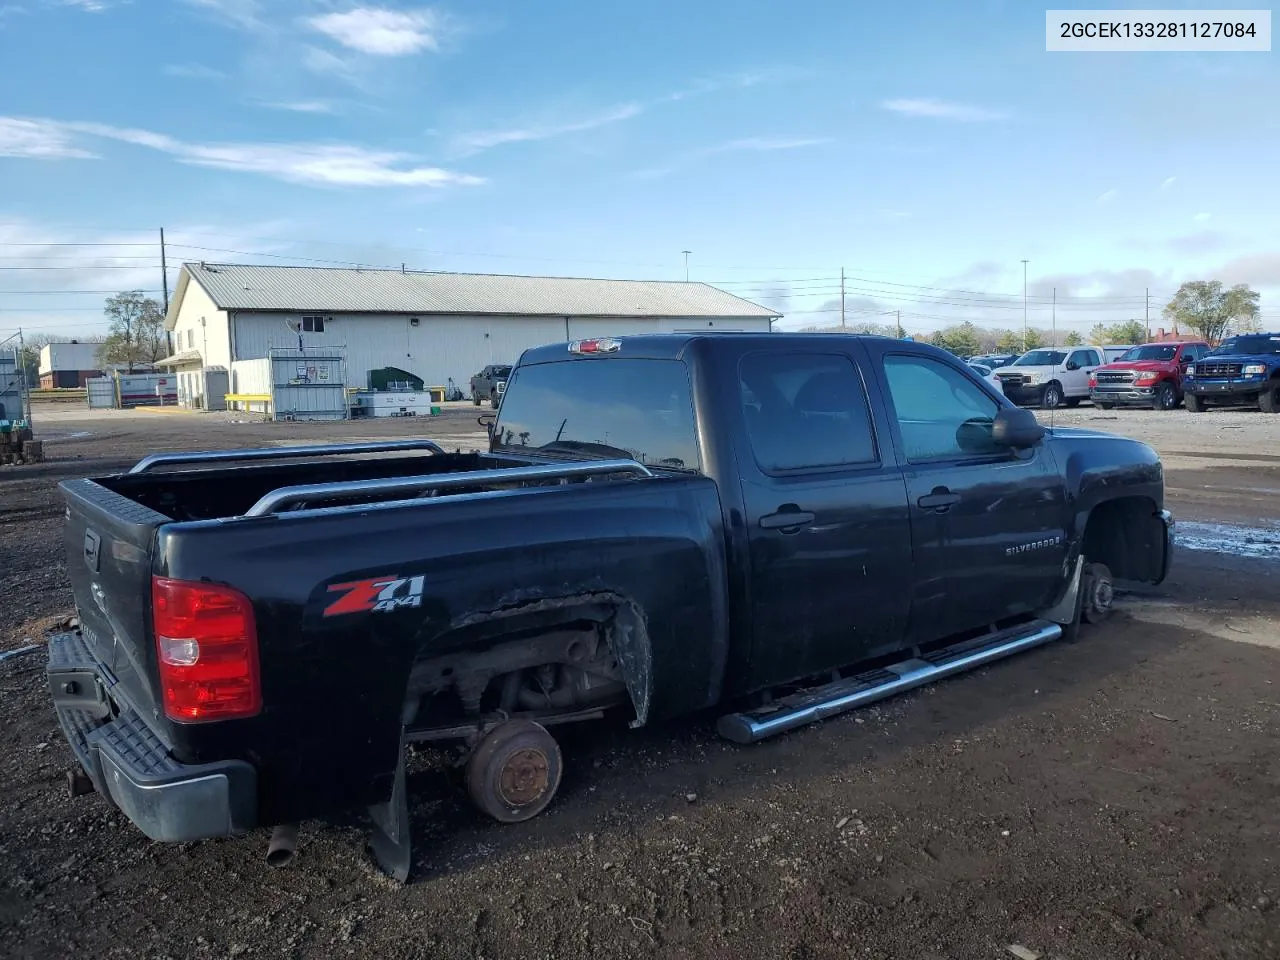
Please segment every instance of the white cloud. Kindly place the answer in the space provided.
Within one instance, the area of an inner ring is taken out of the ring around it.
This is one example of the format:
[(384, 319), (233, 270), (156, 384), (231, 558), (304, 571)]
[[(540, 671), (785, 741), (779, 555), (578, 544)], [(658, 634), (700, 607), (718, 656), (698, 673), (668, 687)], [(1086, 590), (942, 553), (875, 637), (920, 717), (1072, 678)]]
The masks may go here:
[(95, 156), (73, 143), (72, 134), (115, 140), (153, 149), (193, 165), (258, 174), (305, 185), (439, 187), (483, 184), (483, 178), (421, 164), (417, 157), (401, 152), (377, 150), (347, 144), (271, 143), (202, 144), (185, 142), (161, 133), (88, 122), (64, 122), (0, 117), (0, 156), (43, 158), (90, 158)]
[(184, 0), (184, 2), (207, 11), (217, 19), (229, 25), (248, 30), (259, 30), (266, 26), (259, 15), (259, 0)]
[(1109, 189), (1097, 197), (1097, 202), (1104, 205), (1109, 203), (1118, 196), (1119, 191), (1115, 189)]
[(546, 124), (534, 124), (504, 129), (478, 132), (460, 135), (455, 142), (459, 148), (472, 150), (481, 150), (507, 143), (543, 140), (567, 134), (586, 131), (632, 118), (643, 112), (645, 108), (642, 104), (632, 102), (617, 106), (601, 114), (580, 120)]
[(308, 22), (312, 28), (346, 47), (375, 56), (401, 56), (438, 48), (437, 34), (438, 22), (436, 15), (429, 10), (399, 11), (382, 8), (362, 7), (343, 13), (331, 13), (313, 17)]
[(881, 105), (883, 109), (910, 116), (925, 117), (952, 120), (962, 122), (983, 122), (1007, 119), (1007, 114), (968, 104), (949, 102), (931, 98), (904, 98), (884, 101)]
[(227, 75), (221, 71), (205, 65), (194, 63), (187, 63), (183, 64), (168, 64), (163, 69), (163, 73), (168, 76), (193, 79), (220, 80), (225, 79)]
[(695, 150), (664, 165), (638, 171), (632, 175), (642, 179), (655, 179), (671, 174), (686, 164), (708, 156), (726, 153), (747, 152), (767, 152), (791, 150), (823, 145), (833, 142), (832, 138), (782, 138), (750, 137), (725, 142)]
[(87, 12), (96, 13), (106, 10), (110, 4), (105, 0), (58, 0), (59, 5), (74, 7)]
[(323, 75), (336, 75), (344, 77), (350, 77), (352, 72), (350, 64), (342, 58), (328, 51), (312, 46), (307, 46), (302, 57), (302, 63), (305, 68), (315, 73)]
[(831, 138), (771, 138), (751, 137), (727, 142), (701, 151), (704, 154), (747, 151), (752, 152), (763, 152), (795, 149), (826, 144), (832, 142)]
[(1164, 190), (1170, 188), (1176, 181), (1176, 176), (1169, 176), (1160, 184), (1160, 189)]
[(1196, 213), (1193, 218), (1195, 221), (1200, 222), (1206, 221), (1211, 218), (1211, 214), (1206, 212)]
[(482, 178), (434, 167), (417, 165), (416, 158), (401, 152), (371, 150), (359, 146), (335, 144), (286, 144), (272, 143), (206, 144), (187, 143), (165, 135), (138, 129), (121, 128), (95, 123), (72, 123), (65, 127), (87, 134), (143, 146), (174, 156), (181, 162), (199, 166), (259, 174), (298, 184), (377, 187), (390, 186), (441, 187), (455, 185), (476, 185), (484, 182)]
[(298, 101), (294, 102), (265, 102), (260, 105), (268, 108), (293, 112), (315, 114), (332, 114), (336, 112), (334, 105), (325, 101)]
[(56, 122), (45, 120), (35, 120), (7, 117), (0, 117), (0, 157), (15, 157), (39, 159), (95, 158), (94, 154), (74, 145), (69, 132)]

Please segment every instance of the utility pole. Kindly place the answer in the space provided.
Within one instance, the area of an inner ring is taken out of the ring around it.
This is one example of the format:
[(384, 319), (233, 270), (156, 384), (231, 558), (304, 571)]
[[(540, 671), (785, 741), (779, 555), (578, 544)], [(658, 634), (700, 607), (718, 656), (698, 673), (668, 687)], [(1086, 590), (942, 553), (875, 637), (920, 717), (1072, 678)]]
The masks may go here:
[(166, 316), (169, 308), (169, 301), (167, 277), (166, 252), (165, 246), (164, 229), (160, 227), (160, 248), (162, 275), (163, 306)]
[(1024, 267), (1024, 326), (1022, 348), (1024, 354), (1027, 350), (1028, 334), (1027, 307), (1027, 270), (1028, 260), (1024, 259), (1021, 262)]
[(1056, 338), (1056, 287), (1053, 288), (1052, 303), (1051, 326), (1053, 346), (1058, 346)]
[(841, 330), (845, 333), (846, 325), (846, 311), (845, 306), (846, 302), (845, 287), (845, 272), (842, 266), (841, 271)]
[(685, 282), (689, 282), (689, 257), (692, 251), (686, 250), (682, 251), (684, 257), (685, 273)]
[(30, 391), (27, 382), (27, 372), (25, 364), (26, 360), (24, 339), (21, 327), (17, 330), (18, 340), (18, 367), (20, 391), (20, 404), (24, 418), (30, 427), (31, 419)]
[(1146, 290), (1145, 318), (1146, 332), (1146, 338), (1149, 343), (1151, 339), (1149, 311), (1150, 301), (1150, 297), (1149, 286)]
[(903, 339), (903, 333), (900, 316), (901, 310), (896, 310), (896, 317), (897, 335), (899, 339)]

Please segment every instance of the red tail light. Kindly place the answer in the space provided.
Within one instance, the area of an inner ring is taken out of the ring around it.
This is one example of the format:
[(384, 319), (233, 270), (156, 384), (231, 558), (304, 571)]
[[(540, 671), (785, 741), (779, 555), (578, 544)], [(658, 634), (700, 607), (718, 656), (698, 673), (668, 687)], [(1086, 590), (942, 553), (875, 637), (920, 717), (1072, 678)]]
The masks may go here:
[(222, 720), (256, 715), (262, 707), (255, 620), (250, 600), (239, 592), (223, 586), (153, 577), (153, 620), (165, 714), (173, 720), (191, 722)]

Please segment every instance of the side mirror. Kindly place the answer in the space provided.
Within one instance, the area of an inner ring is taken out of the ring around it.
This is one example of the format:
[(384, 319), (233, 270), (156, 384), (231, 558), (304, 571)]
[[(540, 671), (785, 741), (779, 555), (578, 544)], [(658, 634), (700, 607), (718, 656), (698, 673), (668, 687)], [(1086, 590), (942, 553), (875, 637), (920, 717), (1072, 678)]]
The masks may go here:
[(1001, 408), (995, 416), (992, 425), (992, 440), (996, 445), (1013, 449), (1025, 449), (1037, 445), (1045, 436), (1045, 428), (1041, 425), (1033, 412), (1025, 408)]
[(1068, 371), (1074, 371), (1080, 369), (1080, 364), (1073, 360), (1071, 360), (1066, 363), (1065, 369)]
[(496, 422), (496, 414), (488, 413), (490, 414), (482, 414), (477, 417), (477, 422), (486, 429), (491, 443), (494, 435), (494, 426)]

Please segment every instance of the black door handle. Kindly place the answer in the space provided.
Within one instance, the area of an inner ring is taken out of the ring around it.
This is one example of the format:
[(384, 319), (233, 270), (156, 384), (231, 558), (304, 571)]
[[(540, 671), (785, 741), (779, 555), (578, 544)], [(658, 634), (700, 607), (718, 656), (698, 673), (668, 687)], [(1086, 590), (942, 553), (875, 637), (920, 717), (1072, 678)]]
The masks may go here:
[(779, 529), (785, 532), (795, 531), (814, 522), (816, 516), (812, 512), (796, 510), (782, 510), (778, 512), (762, 516), (758, 521), (761, 528), (768, 529)]
[(953, 493), (945, 488), (938, 487), (931, 494), (920, 497), (917, 501), (918, 507), (944, 512), (952, 506), (960, 502), (961, 498), (958, 494)]

